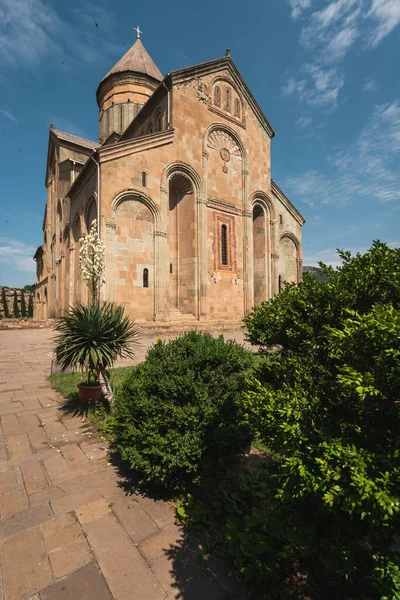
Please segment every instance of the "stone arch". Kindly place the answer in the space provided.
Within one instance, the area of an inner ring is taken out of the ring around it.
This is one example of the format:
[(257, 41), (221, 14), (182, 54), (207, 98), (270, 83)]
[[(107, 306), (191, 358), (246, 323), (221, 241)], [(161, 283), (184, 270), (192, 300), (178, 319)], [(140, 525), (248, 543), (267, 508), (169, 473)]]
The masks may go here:
[(269, 295), (268, 285), (269, 259), (268, 245), (269, 241), (268, 230), (268, 214), (263, 203), (255, 201), (253, 204), (252, 215), (253, 239), (253, 275), (254, 297), (254, 305), (259, 306), (263, 302), (267, 300)]
[(94, 192), (88, 199), (85, 205), (84, 212), (84, 221), (86, 232), (90, 232), (91, 224), (95, 218), (97, 222), (97, 198)]
[(201, 181), (194, 169), (188, 165), (176, 163), (167, 167), (165, 171), (165, 176), (167, 180), (168, 198), (167, 236), (169, 255), (169, 283), (168, 287), (169, 295), (170, 314), (186, 314), (197, 318), (198, 312), (198, 243), (197, 234), (198, 226), (196, 197), (198, 197), (201, 187)]
[(254, 207), (255, 202), (256, 203), (260, 204), (268, 211), (269, 217), (271, 221), (275, 221), (276, 215), (275, 207), (272, 201), (268, 195), (264, 192), (260, 191), (256, 191), (251, 197), (251, 202)]
[(45, 287), (44, 292), (44, 297), (41, 312), (41, 318), (47, 320), (48, 308), (48, 300), (47, 287)]
[(39, 291), (38, 291), (36, 295), (35, 310), (35, 317), (39, 319), (42, 317), (42, 313), (41, 308), (42, 310), (41, 301), (41, 295)]
[(67, 309), (70, 304), (70, 297), (71, 275), (71, 233), (69, 225), (66, 225), (63, 235), (64, 249), (64, 265), (63, 276), (61, 284), (64, 285), (62, 307)]
[(111, 209), (113, 213), (115, 213), (120, 203), (125, 201), (129, 199), (136, 199), (143, 203), (150, 211), (153, 216), (154, 220), (155, 227), (158, 228), (160, 221), (160, 213), (159, 209), (152, 199), (141, 191), (133, 188), (128, 188), (118, 193), (114, 198), (111, 203)]
[(82, 236), (82, 232), (81, 219), (79, 213), (76, 213), (73, 220), (72, 230), (73, 248), (73, 258), (70, 265), (71, 271), (71, 281), (73, 281), (73, 290), (71, 290), (70, 301), (78, 302), (82, 300), (82, 279), (79, 267), (79, 257), (80, 239)]
[(301, 280), (301, 245), (297, 237), (292, 232), (283, 232), (280, 237), (279, 244), (278, 278), (278, 291), (280, 291), (285, 283), (299, 283)]
[(178, 161), (169, 164), (164, 170), (162, 174), (161, 181), (161, 188), (165, 188), (167, 185), (171, 177), (179, 174), (189, 179), (192, 184), (197, 195), (201, 196), (202, 188), (202, 183), (200, 178), (197, 172), (188, 163)]
[[(153, 321), (155, 316), (156, 267), (157, 263), (155, 238), (156, 230), (159, 219), (159, 211), (151, 198), (138, 191), (132, 190), (125, 190), (115, 197), (111, 205), (114, 217), (115, 230), (112, 255), (114, 278), (114, 294), (124, 305), (127, 311), (138, 321)], [(147, 270), (147, 286), (143, 286), (143, 274)]]

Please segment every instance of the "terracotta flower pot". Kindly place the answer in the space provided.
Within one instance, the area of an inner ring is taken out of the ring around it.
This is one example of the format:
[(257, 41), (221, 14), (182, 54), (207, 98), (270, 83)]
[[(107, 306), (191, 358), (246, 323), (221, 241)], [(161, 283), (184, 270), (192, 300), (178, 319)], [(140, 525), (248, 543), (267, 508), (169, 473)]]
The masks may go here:
[(79, 399), (82, 404), (86, 404), (92, 401), (100, 400), (101, 396), (101, 385), (94, 385), (85, 383), (81, 383), (77, 385), (79, 393)]

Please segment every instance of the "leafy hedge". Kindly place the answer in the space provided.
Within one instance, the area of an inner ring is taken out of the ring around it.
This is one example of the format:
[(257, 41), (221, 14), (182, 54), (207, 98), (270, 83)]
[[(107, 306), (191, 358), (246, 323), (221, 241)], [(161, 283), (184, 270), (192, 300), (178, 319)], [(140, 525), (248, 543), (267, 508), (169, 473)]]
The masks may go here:
[(246, 376), (253, 363), (253, 357), (251, 353), (233, 341), (225, 342), (222, 336), (215, 340), (211, 335), (191, 332), (168, 343), (159, 342), (148, 351), (145, 362), (136, 367), (123, 385), (116, 400), (114, 415), (111, 425), (115, 446), (121, 455), (140, 476), (143, 482), (159, 486), (180, 486), (188, 482), (199, 483), (204, 474), (222, 467), (244, 452), (251, 439), (249, 425), (244, 422), (242, 408), (238, 400), (245, 387)]
[[(230, 539), (241, 539), (234, 552), (235, 561), (250, 583), (266, 586), (271, 580), (271, 560), (279, 570), (288, 558), (296, 559), (298, 571), (304, 576), (308, 591), (313, 598), (400, 598), (400, 573), (397, 535), (400, 526), (400, 251), (375, 241), (369, 252), (353, 257), (342, 252), (343, 266), (335, 271), (328, 267), (322, 267), (330, 278), (322, 283), (308, 276), (300, 286), (287, 286), (279, 296), (255, 309), (247, 319), (249, 338), (264, 345), (279, 344), (283, 350), (267, 357), (245, 398), (248, 417), (269, 449), (281, 457), (280, 466), (269, 480), (271, 496), (276, 497), (273, 509), (266, 510), (258, 501), (243, 508), (236, 528), (230, 525)], [(284, 524), (280, 531), (273, 528), (278, 514)]]

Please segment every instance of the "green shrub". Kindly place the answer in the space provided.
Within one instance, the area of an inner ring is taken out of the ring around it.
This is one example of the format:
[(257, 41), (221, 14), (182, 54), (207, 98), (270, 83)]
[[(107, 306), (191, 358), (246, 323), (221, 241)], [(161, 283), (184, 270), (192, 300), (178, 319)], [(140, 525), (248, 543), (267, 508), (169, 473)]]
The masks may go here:
[(33, 301), (33, 296), (32, 292), (29, 296), (28, 309), (28, 318), (33, 318), (34, 314)]
[(208, 334), (191, 332), (168, 343), (159, 342), (148, 351), (146, 361), (135, 368), (123, 385), (116, 400), (113, 431), (115, 439), (114, 443), (121, 455), (141, 477), (143, 482), (158, 486), (179, 486), (190, 481), (198, 483), (202, 476), (243, 453), (250, 441), (249, 427), (243, 422), (239, 397), (245, 387), (246, 375), (253, 363), (253, 357), (246, 349), (232, 341), (225, 342), (222, 336), (217, 339)]
[(2, 298), (3, 310), (4, 318), (9, 318), (10, 316), (7, 302), (6, 297), (6, 288), (4, 287), (2, 287)]
[[(270, 480), (271, 494), (276, 499), (273, 513), (254, 512), (259, 505), (249, 503), (246, 516), (230, 528), (231, 539), (254, 540), (250, 554), (240, 545), (234, 546), (234, 557), (244, 574), (251, 573), (254, 581), (268, 586), (270, 576), (266, 568), (273, 561), (281, 568), (289, 546), (306, 578), (311, 598), (400, 598), (400, 578), (398, 544), (396, 538), (400, 524), (400, 252), (376, 241), (368, 253), (353, 258), (343, 252), (344, 265), (336, 270), (324, 267), (330, 279), (322, 283), (307, 277), (301, 286), (287, 286), (281, 294), (252, 313), (247, 320), (250, 338), (265, 345), (279, 344), (283, 350), (266, 358), (245, 398), (249, 418), (261, 437), (262, 442), (281, 458), (281, 464)], [(271, 527), (278, 514), (284, 524), (278, 535)]]

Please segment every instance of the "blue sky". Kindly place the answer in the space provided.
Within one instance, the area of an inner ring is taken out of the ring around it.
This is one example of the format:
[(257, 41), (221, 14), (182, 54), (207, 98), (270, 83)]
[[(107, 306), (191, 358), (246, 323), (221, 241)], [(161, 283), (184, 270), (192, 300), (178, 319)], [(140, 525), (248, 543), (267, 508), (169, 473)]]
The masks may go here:
[(143, 43), (163, 73), (224, 55), (227, 45), (231, 48), (232, 57), (277, 134), (272, 143), (272, 173), (277, 182), (308, 221), (303, 230), (304, 264), (316, 264), (320, 260), (337, 265), (336, 247), (358, 251), (366, 250), (374, 238), (399, 246), (400, 204), (400, 0), (261, 0), (218, 2), (213, 0), (134, 3), (123, 0), (105, 0), (70, 2), (59, 0), (0, 0), (0, 148), (1, 164), (0, 219), (0, 285), (20, 286), (35, 281), (35, 265), (30, 258), (42, 240), (41, 228), (46, 196), (44, 181), (49, 124), (96, 141), (98, 136), (98, 111), (94, 94), (101, 78), (135, 41), (134, 25), (141, 26)]

